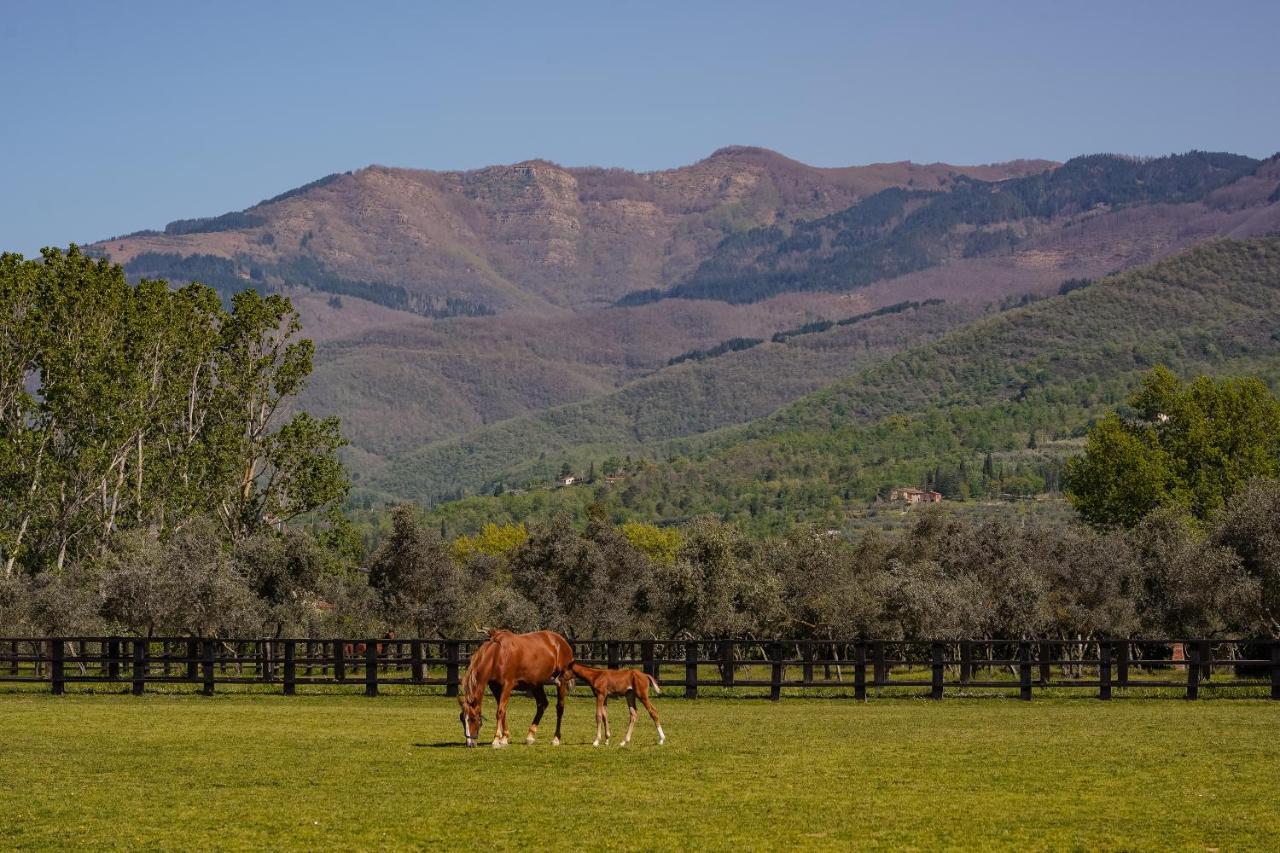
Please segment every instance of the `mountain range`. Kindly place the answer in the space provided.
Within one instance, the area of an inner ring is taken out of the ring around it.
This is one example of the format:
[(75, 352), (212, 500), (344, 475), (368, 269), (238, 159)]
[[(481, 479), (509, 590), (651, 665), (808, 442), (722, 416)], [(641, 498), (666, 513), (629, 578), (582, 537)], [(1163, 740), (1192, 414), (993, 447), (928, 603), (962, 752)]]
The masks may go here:
[(315, 374), (300, 404), (319, 414), (339, 414), (352, 444), (346, 455), (364, 502), (411, 498), (427, 502), (546, 479), (566, 462), (577, 468), (619, 453), (658, 458), (771, 414), (792, 402), (1026, 303), (1168, 256), (1213, 237), (1243, 238), (1280, 231), (1280, 162), (1203, 151), (1153, 159), (1091, 154), (1059, 164), (1039, 159), (980, 166), (898, 163), (832, 169), (808, 166), (763, 149), (732, 146), (688, 167), (645, 173), (533, 161), (460, 173), (373, 167), (326, 177), (245, 209), (101, 241), (90, 248), (123, 264), (131, 276), (205, 281), (226, 295), (248, 287), (289, 293), (318, 345)]

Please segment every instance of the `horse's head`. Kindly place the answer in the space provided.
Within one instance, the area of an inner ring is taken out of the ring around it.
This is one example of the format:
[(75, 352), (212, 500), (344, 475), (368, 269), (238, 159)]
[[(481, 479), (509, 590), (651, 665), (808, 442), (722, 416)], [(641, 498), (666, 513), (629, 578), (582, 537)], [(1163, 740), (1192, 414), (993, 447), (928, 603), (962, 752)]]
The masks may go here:
[(475, 746), (478, 739), (480, 730), (484, 720), (481, 702), (478, 697), (474, 699), (465, 694), (459, 696), (460, 713), (459, 718), (462, 725), (466, 746), (471, 747)]
[(574, 663), (571, 662), (561, 673), (556, 681), (567, 689), (572, 689), (575, 685), (577, 676), (574, 670)]

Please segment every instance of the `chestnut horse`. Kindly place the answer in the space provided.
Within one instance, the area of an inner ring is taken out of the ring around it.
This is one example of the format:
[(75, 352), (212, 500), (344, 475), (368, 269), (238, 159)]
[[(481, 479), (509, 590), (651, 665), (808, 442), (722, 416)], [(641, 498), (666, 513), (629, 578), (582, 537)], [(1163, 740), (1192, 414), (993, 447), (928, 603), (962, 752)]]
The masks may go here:
[(507, 746), (510, 737), (506, 715), (508, 700), (514, 690), (526, 691), (535, 699), (537, 709), (526, 738), (526, 744), (532, 744), (540, 721), (549, 703), (545, 691), (546, 681), (555, 680), (558, 692), (556, 728), (553, 745), (560, 745), (562, 719), (568, 687), (560, 683), (560, 677), (573, 663), (573, 651), (567, 640), (558, 633), (547, 631), (517, 634), (504, 630), (488, 630), (488, 638), (471, 657), (459, 696), (461, 722), (467, 746), (475, 746), (483, 722), (482, 703), (485, 686), (490, 688), (497, 702), (496, 731), (492, 746), (496, 748)]
[(592, 688), (596, 701), (596, 738), (592, 746), (599, 746), (602, 726), (604, 731), (606, 746), (611, 738), (606, 709), (607, 699), (614, 696), (625, 696), (629, 709), (629, 721), (626, 733), (620, 745), (624, 747), (629, 744), (638, 714), (636, 707), (637, 697), (645, 707), (657, 727), (659, 746), (665, 742), (665, 736), (658, 713), (649, 698), (650, 687), (657, 693), (662, 693), (658, 683), (651, 675), (635, 670), (616, 670), (595, 668), (572, 661), (561, 680), (562, 685), (570, 687), (576, 678), (582, 678)]

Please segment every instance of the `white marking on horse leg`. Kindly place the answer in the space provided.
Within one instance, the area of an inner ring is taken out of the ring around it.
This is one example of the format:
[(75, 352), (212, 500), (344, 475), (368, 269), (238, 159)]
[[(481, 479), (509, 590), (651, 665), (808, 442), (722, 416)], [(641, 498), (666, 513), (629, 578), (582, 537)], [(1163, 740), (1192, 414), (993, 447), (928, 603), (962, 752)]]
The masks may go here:
[(561, 739), (558, 737), (554, 737), (552, 743), (553, 746), (557, 746), (561, 745)]
[(658, 724), (657, 729), (659, 737), (659, 745), (662, 745), (665, 741), (665, 735), (662, 726)]

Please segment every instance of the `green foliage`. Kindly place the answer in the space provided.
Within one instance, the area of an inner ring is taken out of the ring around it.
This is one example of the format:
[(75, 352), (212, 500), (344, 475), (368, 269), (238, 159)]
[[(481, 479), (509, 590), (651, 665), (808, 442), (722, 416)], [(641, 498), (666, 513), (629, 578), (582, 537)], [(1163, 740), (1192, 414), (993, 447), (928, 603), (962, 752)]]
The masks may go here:
[(131, 287), (120, 267), (89, 259), (73, 247), (66, 253), (48, 249), (40, 262), (9, 254), (0, 257), (0, 305), (6, 318), (0, 352), (0, 553), (6, 575), (20, 566), (33, 574), (105, 552), (122, 531), (147, 530), (164, 537), (196, 518), (213, 515), (228, 540), (240, 539), (341, 499), (347, 490), (346, 478), (334, 455), (342, 442), (335, 419), (317, 420), (302, 412), (288, 418), (285, 411), (310, 372), (313, 346), (297, 338), (299, 322), (287, 298), (246, 291), (235, 295), (228, 313), (211, 289), (195, 283), (173, 291), (165, 282), (145, 280)]
[(1214, 379), (1202, 376), (1185, 385), (1167, 369), (1157, 368), (1144, 377), (1142, 387), (1128, 400), (1137, 417), (1129, 420), (1112, 414), (1090, 431), (1085, 454), (1067, 463), (1068, 494), (1080, 515), (1092, 524), (1132, 526), (1159, 506), (1179, 507), (1202, 521), (1212, 517), (1252, 478), (1280, 475), (1280, 404), (1257, 379)]
[(663, 528), (650, 524), (638, 522), (628, 522), (620, 526), (621, 533), (631, 545), (643, 553), (657, 564), (664, 566), (673, 566), (683, 545), (683, 539), (678, 529), (672, 528)]
[(526, 541), (528, 537), (528, 531), (523, 523), (498, 525), (489, 522), (474, 536), (463, 535), (456, 537), (451, 546), (451, 553), (458, 562), (465, 563), (476, 557), (481, 555), (493, 558), (504, 558)]

